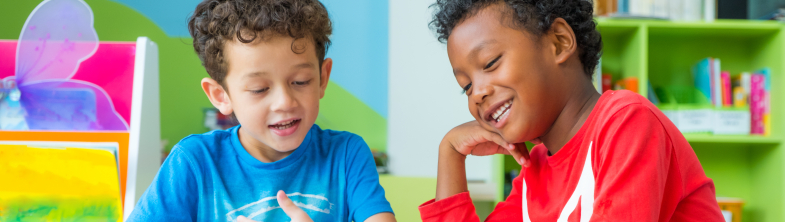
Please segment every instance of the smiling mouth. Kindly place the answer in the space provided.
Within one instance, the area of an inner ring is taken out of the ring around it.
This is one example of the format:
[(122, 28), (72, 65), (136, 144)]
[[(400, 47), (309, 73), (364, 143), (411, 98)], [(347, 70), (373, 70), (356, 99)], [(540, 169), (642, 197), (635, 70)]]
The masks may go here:
[(280, 123), (273, 125), (269, 125), (270, 128), (272, 128), (280, 130), (284, 130), (289, 128), (299, 123), (300, 119), (294, 119), (296, 120), (292, 120), (285, 122)]
[(500, 122), (498, 121), (509, 112), (512, 103), (512, 99), (510, 99), (501, 106), (493, 113), (491, 115), (492, 120), (496, 122)]

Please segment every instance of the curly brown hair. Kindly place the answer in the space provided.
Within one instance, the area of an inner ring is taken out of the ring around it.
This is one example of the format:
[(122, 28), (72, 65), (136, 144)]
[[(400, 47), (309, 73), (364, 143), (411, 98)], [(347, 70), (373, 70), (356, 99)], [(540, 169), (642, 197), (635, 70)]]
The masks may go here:
[[(307, 38), (314, 40), (317, 56), (321, 64), (331, 43), (329, 36), (332, 32), (332, 25), (325, 6), (317, 0), (205, 0), (198, 4), (188, 23), (189, 31), (193, 39), (193, 47), (210, 77), (222, 85), (227, 74), (227, 60), (223, 53), (223, 49), (226, 41), (236, 39), (243, 43), (253, 42), (257, 38), (265, 38), (275, 35), (287, 35), (295, 39)], [(295, 45), (293, 40), (291, 48), (294, 53), (302, 53), (303, 49)]]

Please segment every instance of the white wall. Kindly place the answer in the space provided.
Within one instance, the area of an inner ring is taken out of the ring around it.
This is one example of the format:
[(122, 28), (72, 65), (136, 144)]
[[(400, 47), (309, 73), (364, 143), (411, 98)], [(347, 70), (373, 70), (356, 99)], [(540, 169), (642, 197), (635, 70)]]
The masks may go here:
[[(430, 5), (435, 0), (390, 0), (389, 39), (389, 83), (388, 151), (391, 173), (396, 176), (437, 177), (438, 145), (445, 134), (455, 126), (473, 119), (468, 110), (466, 95), (461, 95), (461, 89), (454, 78), (447, 54), (445, 45), (437, 41), (435, 34), (428, 27), (431, 17)], [(467, 179), (490, 181), (492, 177), (492, 157), (471, 157), (467, 158)]]

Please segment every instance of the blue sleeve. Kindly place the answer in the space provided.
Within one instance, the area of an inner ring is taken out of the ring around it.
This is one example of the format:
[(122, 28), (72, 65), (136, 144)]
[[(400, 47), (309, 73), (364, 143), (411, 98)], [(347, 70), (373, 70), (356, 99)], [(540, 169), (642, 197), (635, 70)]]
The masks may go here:
[(347, 181), (346, 186), (350, 216), (355, 222), (363, 222), (368, 218), (379, 213), (388, 212), (393, 213), (392, 209), (385, 197), (385, 193), (379, 182), (379, 178), (371, 151), (363, 139), (358, 136), (354, 136), (349, 139), (347, 150)]
[(195, 165), (192, 158), (182, 151), (181, 147), (175, 146), (162, 165), (154, 180), (142, 196), (129, 217), (127, 221), (196, 221), (198, 194), (197, 181), (194, 170)]

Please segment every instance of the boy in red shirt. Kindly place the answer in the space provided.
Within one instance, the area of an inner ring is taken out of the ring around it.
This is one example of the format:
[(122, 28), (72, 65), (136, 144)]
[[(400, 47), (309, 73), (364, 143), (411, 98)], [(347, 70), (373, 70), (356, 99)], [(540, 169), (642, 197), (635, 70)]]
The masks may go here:
[[(437, 0), (432, 26), (437, 32), (441, 41), (446, 43), (455, 77), (468, 96), (469, 110), (476, 120), (456, 127), (445, 136), (440, 145), (436, 198), (419, 206), (423, 221), (479, 221), (467, 191), (465, 171), (465, 155), (511, 154), (524, 166), (519, 177), (514, 180), (512, 192), (506, 201), (499, 203), (487, 221), (723, 221), (716, 199), (712, 180), (707, 178), (693, 150), (678, 129), (653, 105), (645, 98), (629, 91), (609, 91), (600, 96), (592, 85), (591, 76), (600, 56), (601, 38), (594, 26), (591, 1), (581, 0)], [(533, 141), (536, 145), (529, 154), (524, 141)]]

